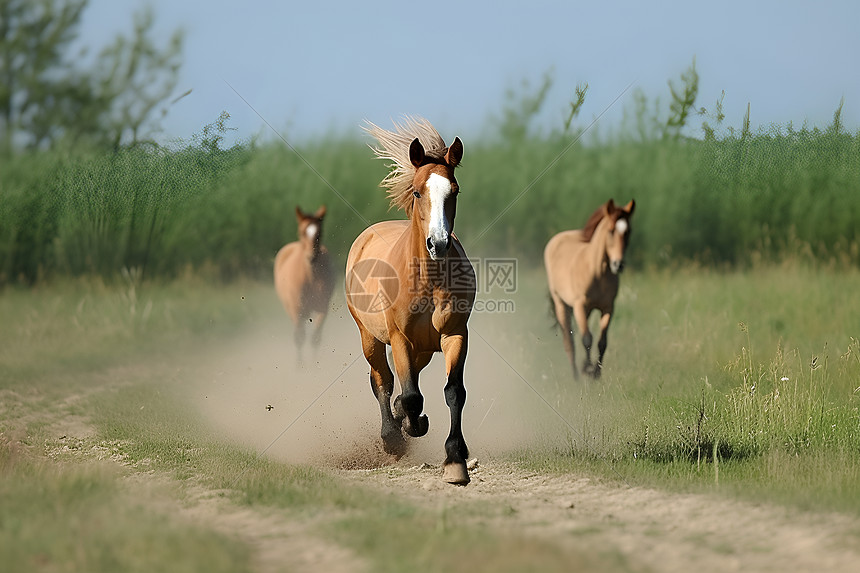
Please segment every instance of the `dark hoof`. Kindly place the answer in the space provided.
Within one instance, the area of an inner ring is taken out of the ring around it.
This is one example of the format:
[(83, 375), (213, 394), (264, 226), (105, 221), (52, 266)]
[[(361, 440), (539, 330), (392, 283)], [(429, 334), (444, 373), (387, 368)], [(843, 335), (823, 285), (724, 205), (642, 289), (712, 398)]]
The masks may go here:
[(429, 427), (429, 420), (426, 414), (421, 414), (417, 420), (417, 424), (413, 425), (408, 417), (404, 417), (402, 421), (402, 428), (410, 437), (420, 437), (427, 434)]
[(596, 380), (600, 378), (601, 374), (601, 369), (599, 365), (589, 364), (583, 366), (583, 372), (586, 376)]
[(383, 449), (387, 454), (395, 456), (399, 458), (405, 454), (407, 449), (407, 443), (399, 430), (382, 436)]
[(597, 365), (589, 364), (583, 367), (583, 373), (588, 377), (595, 380), (600, 379), (601, 375), (601, 368)]
[(451, 462), (443, 465), (443, 473), (442, 478), (444, 482), (456, 485), (465, 485), (470, 482), (467, 467), (465, 462)]

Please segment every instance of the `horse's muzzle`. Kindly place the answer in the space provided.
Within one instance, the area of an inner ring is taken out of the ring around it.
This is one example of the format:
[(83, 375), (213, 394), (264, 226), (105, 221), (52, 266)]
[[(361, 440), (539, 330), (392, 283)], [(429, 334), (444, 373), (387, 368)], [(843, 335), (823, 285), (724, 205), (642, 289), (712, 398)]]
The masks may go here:
[(619, 259), (615, 260), (610, 260), (610, 271), (614, 274), (619, 274), (623, 271), (624, 263), (623, 259)]
[(447, 235), (444, 239), (440, 240), (430, 237), (427, 238), (426, 244), (428, 252), (432, 260), (438, 260), (445, 257), (451, 246), (452, 241), (450, 235)]

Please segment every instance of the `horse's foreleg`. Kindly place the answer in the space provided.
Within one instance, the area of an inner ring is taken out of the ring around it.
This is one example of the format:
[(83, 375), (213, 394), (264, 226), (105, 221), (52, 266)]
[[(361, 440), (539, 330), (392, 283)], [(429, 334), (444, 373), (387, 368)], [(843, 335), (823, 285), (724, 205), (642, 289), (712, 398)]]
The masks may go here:
[(466, 392), (463, 379), (464, 368), (467, 351), (467, 334), (452, 336), (443, 336), (441, 343), (446, 362), (447, 381), (444, 391), (446, 403), (449, 408), (451, 421), (449, 434), (445, 443), (446, 457), (443, 467), (443, 480), (449, 483), (458, 484), (465, 484), (469, 482), (469, 478), (466, 463), (469, 452), (462, 433), (461, 420), (466, 397)]
[(573, 306), (574, 318), (582, 337), (582, 341), (585, 352), (585, 359), (583, 365), (583, 372), (586, 374), (593, 374), (593, 368), (590, 357), (593, 339), (587, 323), (587, 312), (583, 303), (578, 303)]
[(410, 343), (401, 335), (391, 335), (392, 354), (395, 368), (401, 387), (401, 393), (394, 400), (394, 415), (396, 420), (400, 421), (403, 431), (413, 437), (419, 437), (425, 435), (429, 428), (429, 421), (426, 414), (422, 414), (424, 399), (420, 391), (418, 383), (418, 374), (429, 360), (419, 360), (420, 356), (415, 356)]
[(575, 349), (573, 339), (571, 319), (571, 307), (559, 298), (551, 294), (551, 297), (553, 302), (555, 315), (561, 329), (564, 349), (569, 359), (574, 379), (578, 379), (579, 375), (576, 367), (575, 354)]
[(317, 350), (320, 344), (322, 335), (323, 325), (327, 315), (323, 312), (313, 312), (313, 333), (311, 339), (311, 344), (315, 352)]
[(597, 363), (594, 369), (594, 378), (600, 378), (604, 356), (607, 346), (608, 338), (607, 340), (609, 326), (611, 319), (611, 311), (602, 314), (600, 322), (601, 334), (598, 343), (598, 350), (599, 354)]
[(302, 357), (302, 351), (306, 336), (304, 320), (300, 317), (295, 321), (294, 334), (294, 343), (296, 351), (296, 362), (298, 366), (302, 366), (303, 362)]
[(378, 401), (381, 415), (381, 437), (383, 441), (383, 446), (386, 452), (395, 455), (402, 455), (405, 451), (406, 445), (401, 432), (399, 423), (395, 421), (391, 408), (391, 398), (394, 386), (394, 378), (386, 358), (386, 345), (360, 327), (363, 351), (371, 369), (370, 378), (371, 388)]

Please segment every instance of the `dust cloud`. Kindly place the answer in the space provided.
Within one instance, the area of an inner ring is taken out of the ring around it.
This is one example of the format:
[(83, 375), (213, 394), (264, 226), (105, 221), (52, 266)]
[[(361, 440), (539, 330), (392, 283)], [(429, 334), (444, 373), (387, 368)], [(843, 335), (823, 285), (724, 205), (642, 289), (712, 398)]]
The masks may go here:
[[(361, 352), (358, 332), (341, 295), (336, 295), (324, 327), (322, 343), (315, 353), (306, 345), (300, 359), (293, 344), (292, 325), (284, 312), (273, 303), (271, 317), (231, 341), (229, 345), (215, 349), (199, 370), (197, 383), (193, 385), (193, 401), (219, 434), (279, 461), (345, 469), (369, 469), (391, 464), (411, 466), (425, 464), (438, 466), (444, 458), (444, 442), (449, 429), (449, 412), (444, 400), (445, 368), (443, 355), (438, 352), (419, 378), (430, 426), (428, 434), (420, 438), (408, 438), (409, 452), (398, 461), (381, 449), (379, 408), (369, 385), (369, 367)], [(463, 416), (463, 432), (473, 457), (484, 458), (530, 445), (559, 429), (553, 413), (530, 387), (532, 377), (547, 375), (524, 371), (516, 365), (517, 354), (529, 353), (529, 348), (512, 349), (502, 333), (517, 329), (515, 314), (476, 313), (470, 320), (470, 344), (465, 373), (467, 400)]]

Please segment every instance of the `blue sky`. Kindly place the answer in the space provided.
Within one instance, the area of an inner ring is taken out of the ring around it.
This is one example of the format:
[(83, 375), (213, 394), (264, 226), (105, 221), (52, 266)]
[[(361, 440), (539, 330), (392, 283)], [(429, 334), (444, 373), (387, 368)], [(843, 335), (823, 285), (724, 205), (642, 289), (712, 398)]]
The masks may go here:
[[(669, 79), (677, 80), (695, 56), (701, 83), (697, 105), (711, 108), (723, 89), (727, 125), (739, 126), (749, 101), (753, 126), (789, 122), (828, 125), (841, 98), (845, 97), (844, 120), (850, 130), (860, 127), (860, 2), (849, 1), (599, 2), (414, 2), (227, 2), (215, 0), (91, 0), (82, 24), (82, 42), (96, 49), (131, 28), (132, 12), (148, 4), (154, 8), (159, 36), (165, 38), (178, 26), (186, 31), (184, 62), (176, 92), (194, 91), (169, 109), (160, 139), (189, 136), (227, 110), (239, 137), (273, 136), (261, 118), (229, 88), (227, 81), (278, 131), (291, 140), (332, 132), (359, 134), (358, 126), (364, 118), (383, 125), (402, 114), (421, 114), (432, 121), (445, 138), (476, 136), (503, 107), (505, 90), (518, 87), (524, 79), (535, 87), (548, 70), (556, 79), (540, 119), (541, 126), (560, 126), (577, 82), (588, 82), (590, 88), (578, 124), (583, 126), (602, 113), (631, 82), (651, 99), (659, 96), (667, 106)], [(599, 120), (598, 129), (618, 126), (624, 108), (632, 105), (631, 89)]]

